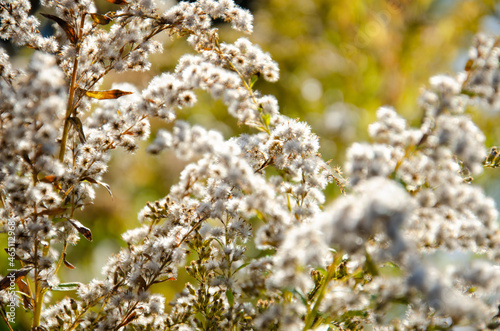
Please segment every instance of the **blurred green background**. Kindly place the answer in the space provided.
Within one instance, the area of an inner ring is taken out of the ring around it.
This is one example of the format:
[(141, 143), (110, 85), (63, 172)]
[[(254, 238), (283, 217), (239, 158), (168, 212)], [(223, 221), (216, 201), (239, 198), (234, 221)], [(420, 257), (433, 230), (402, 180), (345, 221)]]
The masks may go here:
[[(281, 73), (279, 83), (269, 84), (259, 80), (254, 87), (266, 94), (277, 96), (282, 114), (308, 122), (319, 136), (324, 159), (333, 159), (332, 165), (342, 165), (346, 148), (354, 141), (367, 140), (367, 125), (374, 120), (376, 108), (385, 105), (392, 106), (412, 123), (417, 125), (422, 115), (416, 104), (419, 93), (433, 74), (452, 73), (463, 70), (474, 34), (483, 31), (498, 35), (500, 31), (500, 9), (496, 1), (458, 0), (378, 0), (369, 1), (296, 0), (256, 0), (243, 2), (255, 15), (254, 32), (249, 39), (271, 54), (280, 67)], [(83, 238), (78, 245), (69, 249), (68, 260), (76, 266), (75, 270), (64, 269), (61, 275), (62, 281), (76, 281), (87, 282), (96, 277), (102, 277), (100, 271), (108, 256), (124, 245), (120, 235), (128, 229), (138, 226), (137, 213), (147, 202), (159, 199), (167, 194), (170, 186), (176, 182), (184, 164), (168, 153), (153, 157), (145, 153), (146, 141), (136, 155), (115, 150), (105, 182), (110, 183), (114, 199), (102, 188), (97, 188), (96, 202), (77, 215), (81, 222), (92, 230), (94, 241), (90, 243)], [(229, 116), (220, 101), (214, 101), (200, 91), (198, 105), (179, 112), (179, 118), (221, 131), (226, 138), (246, 130), (237, 126), (236, 120)], [(103, 88), (109, 87), (115, 81), (133, 82), (141, 89), (146, 87), (150, 79), (161, 72), (173, 69), (182, 53), (192, 52), (183, 39), (173, 39), (163, 36), (165, 52), (152, 58), (153, 65), (150, 72), (110, 75)], [(488, 137), (488, 146), (500, 143), (500, 131), (495, 129), (499, 114), (485, 114), (471, 109), (472, 115)], [(164, 284), (155, 289), (166, 295), (168, 302), (183, 285), (185, 279), (181, 274), (179, 280)], [(497, 196), (496, 170), (487, 169), (484, 175), (477, 179), (479, 183), (489, 182), (488, 191)], [(242, 36), (220, 23), (221, 40), (230, 42)], [(340, 193), (333, 183), (327, 190), (328, 202)], [(115, 8), (104, 0), (97, 3), (102, 13)], [(153, 135), (160, 128), (169, 127), (160, 121), (152, 121)], [(20, 323), (27, 317), (18, 309)]]

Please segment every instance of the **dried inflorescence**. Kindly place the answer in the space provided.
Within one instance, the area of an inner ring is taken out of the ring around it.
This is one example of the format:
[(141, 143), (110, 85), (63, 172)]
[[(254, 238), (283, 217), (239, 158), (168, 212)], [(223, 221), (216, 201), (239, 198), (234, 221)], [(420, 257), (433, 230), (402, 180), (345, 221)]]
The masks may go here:
[[(497, 328), (498, 298), (487, 291), (500, 285), (493, 280), (499, 256), (499, 241), (498, 214), (494, 202), (477, 186), (471, 185), (472, 177), (481, 174), (484, 165), (494, 164), (492, 160), (488, 163), (483, 133), (464, 112), (467, 106), (486, 105), (477, 94), (471, 97), (469, 91), (480, 83), (477, 77), (484, 69), (481, 61), (465, 75), (432, 77), (429, 90), (423, 91), (420, 102), (424, 115), (421, 127), (412, 128), (391, 108), (383, 107), (377, 111), (377, 121), (368, 128), (374, 143), (354, 143), (348, 151), (345, 169), (353, 189), (350, 194), (337, 200), (328, 210), (317, 215), (312, 227), (302, 230), (301, 236), (290, 230), (282, 247), (292, 247), (301, 252), (320, 252), (324, 242), (316, 243), (314, 239), (304, 242), (304, 238), (315, 238), (314, 233), (321, 229), (325, 243), (346, 254), (348, 275), (364, 275), (363, 279), (326, 274), (331, 277), (320, 314), (325, 320), (343, 318), (339, 311), (364, 311), (366, 315), (363, 321), (378, 324), (390, 324), (402, 328), (442, 327), (447, 328), (459, 324), (469, 324), (479, 328)], [(295, 279), (295, 286), (301, 288), (304, 283), (297, 272), (305, 263), (297, 259), (291, 259), (289, 251), (279, 250), (275, 257), (275, 265), (280, 266), (277, 279)], [(387, 314), (403, 303), (406, 308), (406, 316), (393, 321), (387, 319)], [(460, 253), (463, 260), (459, 266), (445, 261)], [(319, 253), (310, 257), (310, 264), (320, 266)], [(449, 269), (435, 264), (437, 260), (450, 264)], [(497, 52), (492, 41), (488, 41), (491, 53)], [(498, 62), (488, 72), (498, 72)], [(481, 255), (481, 260), (475, 260), (471, 254)], [(351, 318), (348, 323), (358, 323), (359, 319)], [(289, 270), (286, 278), (281, 273), (285, 270)], [(310, 282), (308, 291), (315, 289)], [(478, 40), (484, 42), (484, 36), (479, 36)], [(333, 264), (337, 269), (344, 264)], [(483, 55), (485, 50), (476, 50)]]
[[(118, 11), (100, 15), (90, 1), (42, 1), (42, 5), (52, 13), (43, 15), (57, 26), (54, 37), (42, 37), (27, 0), (0, 4), (0, 37), (36, 49), (26, 70), (13, 68), (6, 53), (0, 49), (0, 169), (1, 223), (9, 238), (7, 250), (13, 266), (23, 266), (0, 280), (1, 306), (9, 304), (8, 277), (13, 277), (20, 295), (12, 300), (33, 312), (32, 327), (75, 330), (163, 329), (305, 329), (329, 326), (354, 329), (366, 324), (404, 328), (443, 328), (466, 324), (479, 328), (495, 327), (498, 287), (499, 235), (495, 205), (479, 187), (469, 184), (485, 165), (495, 165), (496, 154), (486, 163), (485, 137), (464, 111), (471, 104), (496, 109), (498, 43), (482, 35), (477, 40), (464, 75), (433, 77), (421, 97), (422, 125), (414, 129), (390, 107), (381, 107), (369, 131), (373, 143), (354, 143), (348, 151), (345, 169), (349, 178), (349, 192), (324, 209), (326, 186), (335, 181), (343, 192), (346, 184), (339, 170), (330, 168), (319, 153), (319, 140), (306, 123), (280, 115), (277, 100), (254, 89), (259, 76), (272, 83), (280, 77), (277, 64), (260, 48), (243, 37), (230, 44), (221, 41), (213, 20), (229, 21), (234, 29), (246, 33), (252, 32), (252, 16), (229, 0), (182, 2), (164, 11), (153, 1), (110, 1), (120, 6)], [(81, 236), (92, 241), (92, 231), (75, 218), (75, 212), (93, 201), (95, 186), (111, 187), (102, 182), (111, 150), (119, 147), (134, 153), (138, 139), (148, 139), (152, 116), (175, 123), (171, 130), (160, 130), (147, 151), (156, 154), (168, 149), (189, 163), (165, 198), (146, 205), (138, 214), (141, 225), (122, 234), (127, 247), (110, 257), (101, 278), (86, 284), (60, 283), (58, 272), (61, 267), (74, 268), (66, 254), (68, 244), (76, 244)], [(156, 76), (141, 93), (132, 84), (114, 84), (109, 91), (98, 90), (103, 79), (109, 71), (149, 70), (148, 54), (164, 51), (155, 36), (162, 32), (185, 37), (196, 53), (182, 56), (174, 71)], [(204, 90), (227, 106), (229, 114), (252, 131), (226, 140), (220, 132), (176, 120), (177, 111), (197, 103), (196, 90)], [(166, 310), (164, 296), (150, 292), (153, 285), (176, 280), (182, 267), (192, 279), (172, 302), (172, 310)], [(463, 267), (438, 268), (434, 261), (438, 255), (458, 252), (464, 255)], [(77, 291), (75, 296), (54, 303), (46, 293), (64, 289)], [(263, 254), (247, 253), (248, 247), (255, 247)], [(471, 253), (484, 255), (481, 260), (471, 259)]]

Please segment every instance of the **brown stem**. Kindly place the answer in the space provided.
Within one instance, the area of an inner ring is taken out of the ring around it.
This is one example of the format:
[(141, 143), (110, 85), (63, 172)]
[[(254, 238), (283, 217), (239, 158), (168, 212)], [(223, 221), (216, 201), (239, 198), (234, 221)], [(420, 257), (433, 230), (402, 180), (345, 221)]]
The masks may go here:
[(35, 266), (34, 275), (35, 289), (34, 293), (35, 295), (33, 314), (32, 328), (38, 327), (40, 323), (41, 311), (43, 300), (43, 290), (41, 287), (41, 283), (39, 277), (39, 269), (37, 264), (38, 256), (38, 247), (39, 243), (38, 238), (35, 238), (34, 243), (34, 268)]
[(59, 154), (59, 160), (63, 163), (66, 148), (66, 144), (69, 131), (70, 123), (69, 118), (71, 117), (73, 110), (73, 102), (76, 89), (75, 85), (78, 66), (78, 59), (79, 47), (77, 47), (76, 52), (73, 69), (70, 86), (67, 107), (65, 117), (63, 133), (61, 141), (60, 149)]
[(54, 272), (54, 274), (58, 274), (57, 273), (62, 265), (64, 260), (67, 248), (68, 243), (65, 239), (62, 252), (58, 262), (56, 268)]
[(85, 19), (85, 12), (81, 16), (78, 39), (75, 46), (75, 56), (70, 86), (67, 107), (65, 117), (64, 125), (59, 154), (59, 160), (63, 163), (66, 147), (67, 139), (69, 131), (70, 123), (69, 119), (73, 113), (74, 107), (73, 103), (76, 90), (76, 79), (78, 68), (78, 64), (80, 47), (80, 43), (82, 36)]

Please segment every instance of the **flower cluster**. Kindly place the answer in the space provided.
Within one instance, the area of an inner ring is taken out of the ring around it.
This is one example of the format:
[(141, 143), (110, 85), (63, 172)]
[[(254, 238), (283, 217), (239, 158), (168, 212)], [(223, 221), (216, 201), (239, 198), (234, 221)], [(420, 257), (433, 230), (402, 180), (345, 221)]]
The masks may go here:
[[(436, 76), (430, 79), (430, 88), (422, 93), (420, 105), (424, 115), (421, 127), (413, 128), (391, 108), (383, 107), (376, 112), (378, 120), (368, 128), (374, 143), (354, 143), (348, 151), (345, 169), (352, 187), (351, 193), (338, 199), (331, 207), (318, 214), (309, 228), (288, 232), (283, 244), (274, 257), (274, 265), (281, 268), (270, 278), (275, 285), (278, 281), (306, 293), (316, 292), (318, 284), (312, 281), (304, 282), (305, 272), (300, 270), (306, 265), (315, 268), (330, 268), (324, 277), (329, 281), (315, 316), (325, 321), (342, 320), (346, 326), (355, 327), (367, 322), (377, 325), (389, 325), (406, 329), (434, 327), (448, 328), (461, 324), (473, 325), (478, 328), (497, 328), (498, 299), (494, 293), (499, 284), (493, 277), (498, 268), (499, 240), (498, 214), (493, 201), (477, 186), (471, 185), (472, 177), (480, 174), (487, 156), (482, 132), (464, 112), (469, 105), (491, 106), (476, 95), (471, 96), (468, 90), (476, 86), (469, 79), (482, 74), (483, 67), (455, 76)], [(324, 245), (336, 248), (338, 260), (324, 262)], [(393, 321), (387, 318), (402, 302), (406, 313)], [(365, 311), (365, 318), (344, 318), (344, 311)], [(300, 328), (313, 326), (307, 319), (296, 320)], [(459, 264), (452, 263), (458, 253), (463, 261)], [(436, 264), (437, 258), (450, 267), (445, 268)], [(322, 234), (322, 241), (317, 240), (317, 232)], [(301, 253), (290, 253), (291, 247)], [(497, 62), (491, 70), (498, 71)], [(477, 38), (484, 41), (484, 35)]]

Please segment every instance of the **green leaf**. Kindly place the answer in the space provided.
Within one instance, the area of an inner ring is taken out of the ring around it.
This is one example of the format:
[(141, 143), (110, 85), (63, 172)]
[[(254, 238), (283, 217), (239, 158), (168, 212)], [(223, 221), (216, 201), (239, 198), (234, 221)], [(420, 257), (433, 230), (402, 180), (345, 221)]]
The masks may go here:
[(23, 277), (33, 268), (29, 267), (24, 267), (18, 270), (11, 271), (4, 277), (0, 280), (0, 290), (3, 290), (10, 286), (11, 282), (11, 280), (16, 281), (21, 277)]
[(304, 305), (307, 306), (307, 299), (305, 295), (299, 290), (297, 289), (293, 289), (292, 292), (293, 293), (297, 294), (301, 300)]
[(474, 64), (474, 61), (471, 59), (469, 59), (466, 64), (464, 70), (468, 72), (469, 71), (471, 70)]
[(252, 88), (254, 84), (258, 81), (259, 76), (257, 75), (253, 75), (251, 79), (250, 86), (249, 84), (250, 88)]
[(368, 312), (364, 310), (350, 310), (343, 314), (341, 318), (344, 320), (350, 319), (354, 317), (366, 317), (368, 314)]
[(228, 302), (231, 308), (232, 307), (234, 306), (234, 294), (232, 290), (231, 289), (227, 289), (226, 292), (226, 296), (228, 300)]
[(74, 291), (78, 289), (82, 284), (78, 282), (72, 282), (68, 283), (62, 283), (56, 286), (51, 287), (51, 290), (54, 291)]
[(21, 277), (16, 280), (16, 283), (22, 296), (24, 309), (31, 310), (33, 309), (33, 299), (30, 294), (31, 292), (29, 287), (26, 281), (24, 280), (25, 276)]
[(105, 0), (113, 4), (122, 5), (127, 4), (127, 2), (123, 0)]
[(235, 272), (237, 272), (250, 264), (248, 261), (247, 263), (245, 263), (239, 266), (233, 273), (233, 275), (237, 273)]
[(66, 267), (70, 269), (75, 269), (75, 266), (71, 264), (71, 263), (66, 260), (66, 253), (64, 253), (63, 256), (63, 262)]
[(267, 224), (267, 222), (265, 218), (264, 214), (263, 214), (258, 210), (255, 209), (256, 217), (266, 224)]

